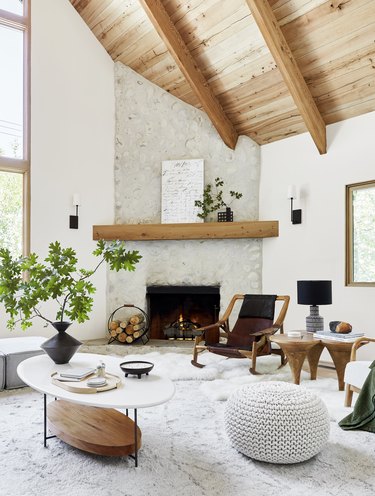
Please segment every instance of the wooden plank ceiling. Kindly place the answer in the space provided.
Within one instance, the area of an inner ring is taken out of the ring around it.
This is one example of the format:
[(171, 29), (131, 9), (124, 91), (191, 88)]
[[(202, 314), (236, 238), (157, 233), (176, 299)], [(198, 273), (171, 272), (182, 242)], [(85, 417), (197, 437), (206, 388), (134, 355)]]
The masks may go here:
[[(262, 145), (309, 130), (320, 152), (324, 153), (323, 123), (329, 124), (375, 110), (375, 0), (90, 0), (69, 0), (113, 59), (122, 62), (146, 78), (189, 104), (206, 111), (225, 142), (233, 148), (237, 135), (247, 135)], [(163, 10), (163, 19), (157, 14), (156, 9)], [(268, 6), (272, 19), (261, 17), (269, 14)]]

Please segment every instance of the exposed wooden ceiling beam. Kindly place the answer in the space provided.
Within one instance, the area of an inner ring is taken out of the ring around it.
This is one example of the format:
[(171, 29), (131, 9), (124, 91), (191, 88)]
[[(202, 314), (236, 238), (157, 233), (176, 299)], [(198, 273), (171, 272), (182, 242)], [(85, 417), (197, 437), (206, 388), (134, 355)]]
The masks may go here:
[(201, 72), (177, 29), (171, 20), (161, 1), (162, 0), (139, 0), (143, 8), (160, 36), (163, 40), (177, 64), (199, 99), (204, 109), (223, 140), (230, 148), (234, 149), (238, 138), (238, 135), (233, 125), (225, 113), (222, 107), (212, 91), (207, 81)]
[(296, 105), (320, 153), (325, 154), (327, 150), (326, 137), (326, 128), (325, 123), (318, 109), (284, 36), (268, 0), (246, 0), (254, 18), (277, 65)]

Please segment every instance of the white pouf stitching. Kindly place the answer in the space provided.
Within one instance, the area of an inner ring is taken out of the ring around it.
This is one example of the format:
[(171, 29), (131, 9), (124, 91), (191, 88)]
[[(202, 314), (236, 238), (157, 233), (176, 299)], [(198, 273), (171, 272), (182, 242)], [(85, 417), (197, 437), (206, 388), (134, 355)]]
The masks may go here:
[(225, 426), (227, 434), (233, 445), (240, 452), (254, 459), (274, 463), (295, 463), (307, 460), (319, 453), (329, 439), (329, 417), (327, 409), (323, 402), (315, 395), (297, 385), (275, 382), (269, 382), (244, 386), (235, 392), (228, 400), (225, 411)]

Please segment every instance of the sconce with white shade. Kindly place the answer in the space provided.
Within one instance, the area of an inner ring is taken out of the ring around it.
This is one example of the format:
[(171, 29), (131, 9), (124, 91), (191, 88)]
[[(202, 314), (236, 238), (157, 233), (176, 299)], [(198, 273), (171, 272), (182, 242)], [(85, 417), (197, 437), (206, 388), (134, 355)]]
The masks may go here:
[(289, 185), (288, 188), (288, 199), (290, 200), (291, 204), (291, 220), (292, 224), (301, 224), (302, 222), (302, 211), (301, 209), (297, 209), (293, 210), (293, 202), (297, 197), (297, 189), (295, 185)]
[(69, 225), (70, 229), (78, 229), (78, 208), (81, 204), (80, 197), (80, 195), (76, 193), (74, 194), (73, 195), (73, 205), (75, 208), (75, 215), (70, 215), (69, 220)]

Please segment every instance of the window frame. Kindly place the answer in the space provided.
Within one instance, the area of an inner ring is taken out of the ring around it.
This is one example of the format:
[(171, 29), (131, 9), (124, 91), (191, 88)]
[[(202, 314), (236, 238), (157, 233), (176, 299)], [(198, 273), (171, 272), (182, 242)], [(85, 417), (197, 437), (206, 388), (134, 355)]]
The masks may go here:
[(370, 187), (375, 187), (375, 179), (363, 182), (346, 185), (346, 260), (346, 268), (345, 285), (352, 287), (375, 287), (375, 281), (371, 282), (358, 282), (353, 280), (354, 271), (353, 248), (353, 211), (352, 194), (354, 190), (363, 189)]
[(29, 254), (30, 250), (30, 147), (30, 41), (31, 37), (30, 8), (30, 0), (23, 0), (24, 4), (23, 15), (19, 15), (0, 9), (0, 25), (9, 27), (23, 31), (24, 35), (23, 40), (23, 158), (19, 159), (4, 157), (0, 157), (0, 171), (7, 172), (19, 173), (23, 175), (23, 224), (22, 235), (23, 255)]

